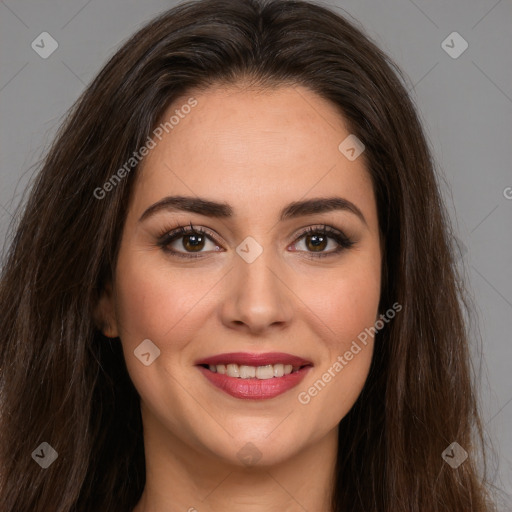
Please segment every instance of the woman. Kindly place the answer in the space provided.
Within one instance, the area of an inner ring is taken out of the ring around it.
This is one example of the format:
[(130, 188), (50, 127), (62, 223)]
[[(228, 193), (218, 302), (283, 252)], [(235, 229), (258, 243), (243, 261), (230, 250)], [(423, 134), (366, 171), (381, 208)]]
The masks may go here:
[(111, 59), (76, 104), (59, 133), (32, 190), (3, 269), (1, 292), (1, 509), (7, 511), (114, 511), (157, 512), (171, 510), (480, 512), (492, 510), (479, 457), (482, 430), (471, 380), (466, 331), (460, 301), (463, 297), (450, 246), (450, 228), (421, 126), (395, 65), (353, 25), (323, 7), (300, 1), (204, 0), (173, 8), (140, 30)]

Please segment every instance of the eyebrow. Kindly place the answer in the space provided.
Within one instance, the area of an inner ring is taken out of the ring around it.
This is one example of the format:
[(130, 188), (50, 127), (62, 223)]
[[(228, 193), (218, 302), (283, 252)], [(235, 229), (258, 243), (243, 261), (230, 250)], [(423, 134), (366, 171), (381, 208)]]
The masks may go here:
[[(184, 211), (217, 218), (230, 218), (234, 216), (233, 209), (229, 204), (216, 202), (199, 197), (177, 196), (168, 196), (155, 203), (145, 210), (138, 222), (143, 221), (160, 211)], [(339, 210), (351, 212), (355, 215), (367, 226), (366, 220), (360, 209), (354, 204), (348, 200), (340, 197), (335, 196), (324, 198), (316, 198), (300, 201), (290, 203), (281, 210), (280, 217), (280, 221), (282, 221), (303, 216), (317, 214)]]

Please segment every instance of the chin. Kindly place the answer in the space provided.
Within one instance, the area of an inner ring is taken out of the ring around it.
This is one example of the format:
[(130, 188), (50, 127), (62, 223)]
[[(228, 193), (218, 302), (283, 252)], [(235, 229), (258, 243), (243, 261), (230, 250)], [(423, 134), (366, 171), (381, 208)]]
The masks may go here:
[(219, 445), (212, 447), (212, 451), (228, 463), (240, 467), (261, 467), (274, 466), (283, 463), (297, 455), (307, 444), (304, 439), (300, 439), (293, 433), (288, 431), (272, 432), (285, 416), (272, 422), (273, 427), (264, 429), (258, 428), (252, 428), (246, 424), (237, 431), (244, 434), (229, 439), (227, 443), (223, 445), (223, 450), (219, 452)]

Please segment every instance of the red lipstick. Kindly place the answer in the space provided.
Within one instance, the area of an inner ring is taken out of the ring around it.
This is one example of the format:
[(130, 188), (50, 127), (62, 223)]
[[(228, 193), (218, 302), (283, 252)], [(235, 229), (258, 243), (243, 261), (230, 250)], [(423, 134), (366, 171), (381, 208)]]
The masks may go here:
[[(244, 353), (240, 352), (221, 354), (205, 358), (196, 362), (198, 368), (209, 382), (219, 389), (236, 398), (257, 400), (273, 398), (297, 386), (303, 379), (312, 366), (311, 362), (299, 357), (284, 353)], [(251, 367), (250, 372), (254, 375), (254, 367), (259, 374), (260, 378), (253, 376), (247, 378), (227, 375), (227, 365), (236, 365), (236, 372), (241, 371), (239, 366)], [(261, 378), (260, 369), (264, 371), (265, 378)], [(284, 367), (288, 368), (283, 372)]]

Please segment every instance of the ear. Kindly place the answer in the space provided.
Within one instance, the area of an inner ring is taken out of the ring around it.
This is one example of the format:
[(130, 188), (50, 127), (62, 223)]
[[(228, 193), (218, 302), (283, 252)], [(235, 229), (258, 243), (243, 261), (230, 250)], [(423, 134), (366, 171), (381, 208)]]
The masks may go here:
[(97, 328), (108, 338), (114, 338), (118, 337), (118, 333), (117, 322), (115, 312), (115, 306), (111, 282), (108, 282), (102, 291), (94, 310), (94, 320)]

